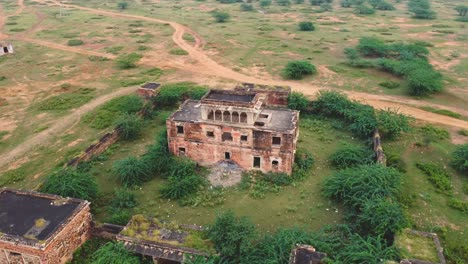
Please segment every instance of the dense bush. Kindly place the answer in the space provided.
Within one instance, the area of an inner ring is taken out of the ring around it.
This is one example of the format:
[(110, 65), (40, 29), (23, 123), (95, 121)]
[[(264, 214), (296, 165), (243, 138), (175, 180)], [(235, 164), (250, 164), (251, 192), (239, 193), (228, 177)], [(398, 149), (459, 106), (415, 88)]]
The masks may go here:
[(130, 114), (124, 114), (124, 115), (120, 117), (116, 120), (115, 124), (119, 131), (121, 137), (126, 140), (131, 140), (136, 138), (140, 135), (143, 124), (143, 123), (142, 119), (134, 115)]
[(288, 95), (288, 108), (295, 110), (302, 111), (306, 111), (308, 108), (310, 104), (310, 102), (308, 98), (303, 94), (298, 92), (293, 92)]
[(458, 12), (459, 16), (466, 16), (466, 15), (468, 12), (468, 6), (462, 5), (457, 5), (454, 9)]
[(384, 199), (374, 199), (365, 201), (362, 208), (362, 212), (358, 215), (356, 220), (358, 225), (366, 228), (361, 232), (366, 233), (368, 232), (376, 236), (380, 236), (389, 237), (406, 227), (408, 223), (402, 208), (397, 202), (382, 198)]
[(110, 216), (105, 219), (105, 222), (117, 225), (121, 225), (123, 226), (127, 225), (131, 218), (132, 218), (132, 214), (130, 210), (126, 209), (116, 209), (112, 207), (110, 210)]
[(198, 86), (192, 83), (184, 82), (178, 83), (168, 84), (161, 86), (158, 96), (154, 98), (154, 103), (161, 107), (170, 107), (168, 108), (174, 107), (180, 102), (186, 99), (192, 99), (197, 100), (201, 98), (208, 90), (205, 86)]
[(270, 0), (260, 0), (260, 2), (259, 2), (261, 7), (265, 7), (270, 6), (272, 1)]
[(127, 69), (134, 68), (136, 67), (136, 63), (142, 58), (142, 55), (137, 53), (131, 53), (129, 54), (124, 54), (119, 56), (116, 60), (116, 64), (119, 69)]
[(317, 71), (314, 65), (313, 66), (310, 62), (303, 60), (299, 60), (295, 61), (289, 61), (283, 71), (283, 74), (286, 79), (290, 79), (299, 80), (303, 78), (304, 76), (313, 74), (317, 72)]
[(360, 14), (366, 15), (370, 15), (375, 13), (375, 9), (374, 9), (368, 5), (364, 3), (363, 4), (357, 5), (355, 8), (355, 13)]
[(364, 202), (371, 199), (384, 199), (390, 197), (395, 197), (399, 191), (401, 183), (401, 175), (397, 170), (377, 164), (371, 165), (363, 165), (356, 167), (350, 168), (334, 173), (332, 177), (327, 178), (324, 183), (323, 193), (326, 197), (331, 198), (343, 203), (348, 206), (354, 208), (362, 208)]
[(301, 21), (303, 22), (299, 22), (299, 30), (302, 31), (314, 31), (315, 29), (315, 28), (312, 22), (308, 21)]
[(334, 1), (332, 0), (310, 0), (310, 4), (312, 5), (319, 6), (325, 3), (331, 3)]
[(230, 211), (217, 215), (214, 224), (209, 226), (207, 232), (208, 236), (213, 243), (216, 250), (221, 256), (222, 259), (227, 263), (244, 263), (243, 259), (251, 252), (253, 241), (256, 235), (255, 225), (246, 217), (236, 217), (232, 211)]
[(282, 6), (287, 6), (291, 5), (291, 1), (289, 0), (276, 0), (277, 5)]
[(112, 207), (114, 208), (123, 209), (127, 209), (135, 207), (137, 204), (136, 198), (135, 194), (131, 191), (127, 189), (117, 189), (114, 193), (114, 197), (110, 202)]
[(215, 11), (213, 12), (212, 13), (213, 18), (214, 16), (215, 21), (219, 23), (223, 23), (229, 20), (230, 16), (229, 13), (221, 11)]
[(358, 166), (359, 165), (369, 164), (373, 163), (374, 153), (369, 149), (356, 145), (345, 145), (339, 149), (334, 153), (330, 156), (329, 160), (332, 166), (336, 168), (341, 169)]
[(409, 132), (411, 128), (410, 123), (413, 120), (408, 116), (400, 113), (396, 110), (387, 109), (389, 110), (381, 110), (377, 111), (377, 120), (379, 131), (383, 136), (390, 138), (394, 138), (400, 135), (405, 132)]
[(70, 46), (79, 46), (84, 44), (84, 42), (82, 40), (78, 39), (70, 39), (69, 41), (68, 39), (67, 45)]
[(150, 175), (150, 167), (146, 160), (137, 158), (132, 156), (130, 156), (124, 159), (114, 162), (113, 167), (113, 171), (119, 181), (126, 187), (131, 187), (135, 186), (140, 185), (144, 182), (149, 179)]
[(436, 17), (436, 12), (432, 11), (431, 7), (430, 2), (429, 0), (409, 0), (408, 5), (408, 11), (412, 13), (414, 18), (423, 19), (435, 19)]
[(92, 264), (140, 264), (139, 258), (130, 253), (121, 242), (108, 242), (103, 246), (93, 253), (92, 258)]
[(452, 153), (452, 158), (451, 165), (457, 170), (468, 176), (468, 144), (462, 144), (464, 145), (457, 146), (456, 150)]
[(82, 173), (71, 169), (64, 169), (48, 175), (45, 181), (39, 189), (41, 192), (59, 195), (65, 197), (69, 197), (82, 199), (87, 200), (92, 200), (96, 198), (98, 194), (98, 186), (94, 177), (86, 173)]
[(436, 92), (440, 92), (443, 88), (442, 77), (441, 79), (441, 74), (431, 69), (425, 68), (416, 69), (410, 73), (407, 77), (408, 81), (411, 95), (421, 96)]
[(166, 175), (168, 179), (167, 183), (160, 189), (161, 196), (164, 198), (177, 200), (185, 198), (194, 194), (205, 184), (205, 179), (197, 173), (196, 168), (196, 164), (192, 161), (186, 158), (173, 157), (168, 161), (170, 162), (167, 171)]
[(450, 175), (447, 173), (445, 169), (435, 164), (431, 163), (417, 163), (416, 166), (419, 169), (425, 174), (427, 175), (430, 182), (438, 189), (442, 191), (449, 192), (450, 192), (453, 188)]
[(118, 9), (122, 10), (127, 9), (128, 5), (128, 3), (126, 2), (118, 2), (117, 5)]
[(299, 170), (300, 169), (306, 171), (310, 170), (313, 166), (315, 161), (311, 153), (308, 151), (302, 148), (297, 148), (297, 149), (294, 160), (295, 164)]
[(314, 111), (329, 117), (334, 117), (343, 118), (348, 110), (354, 104), (349, 100), (345, 94), (339, 92), (331, 91), (320, 91), (316, 101), (313, 101), (312, 105)]
[(242, 3), (241, 6), (240, 5), (242, 11), (253, 11), (254, 9), (253, 5), (252, 4)]

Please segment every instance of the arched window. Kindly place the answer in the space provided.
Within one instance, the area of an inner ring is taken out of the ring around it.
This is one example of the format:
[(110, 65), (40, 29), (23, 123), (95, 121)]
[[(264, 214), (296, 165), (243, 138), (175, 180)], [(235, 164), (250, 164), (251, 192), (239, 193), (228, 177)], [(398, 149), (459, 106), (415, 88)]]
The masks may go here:
[(247, 114), (244, 112), (243, 111), (240, 115), (240, 123), (247, 123)]
[(212, 110), (211, 109), (208, 113), (208, 120), (214, 120), (214, 111)]
[(222, 121), (222, 112), (220, 110), (216, 110), (215, 113), (215, 120), (220, 121)]
[(226, 122), (231, 122), (231, 115), (229, 111), (224, 111), (223, 114), (223, 121)]
[(233, 112), (232, 115), (232, 122), (235, 123), (239, 123), (239, 113), (237, 112)]

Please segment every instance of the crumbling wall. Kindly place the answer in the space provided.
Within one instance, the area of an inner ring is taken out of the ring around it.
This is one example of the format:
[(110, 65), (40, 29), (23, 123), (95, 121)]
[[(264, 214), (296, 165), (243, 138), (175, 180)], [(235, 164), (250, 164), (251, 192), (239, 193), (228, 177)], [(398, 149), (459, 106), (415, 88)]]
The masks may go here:
[(91, 144), (83, 153), (69, 161), (66, 166), (76, 166), (82, 162), (88, 161), (92, 159), (92, 157), (94, 157), (101, 154), (106, 150), (120, 138), (119, 129), (115, 129), (111, 132), (107, 133), (100, 138), (98, 142)]
[(375, 154), (376, 160), (376, 162), (385, 166), (386, 166), (386, 157), (384, 152), (383, 149), (380, 136), (378, 129), (376, 129), (373, 134), (373, 139), (372, 137), (373, 143), (373, 149)]

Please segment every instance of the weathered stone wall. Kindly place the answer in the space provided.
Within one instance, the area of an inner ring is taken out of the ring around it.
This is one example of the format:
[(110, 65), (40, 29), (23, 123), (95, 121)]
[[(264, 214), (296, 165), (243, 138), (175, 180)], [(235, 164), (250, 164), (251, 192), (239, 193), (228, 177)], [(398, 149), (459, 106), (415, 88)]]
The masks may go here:
[(386, 166), (386, 157), (384, 152), (383, 149), (380, 136), (378, 129), (377, 128), (374, 132), (372, 140), (373, 140), (373, 148), (375, 155), (376, 158), (376, 162), (385, 166)]
[(64, 223), (65, 225), (62, 230), (60, 230), (56, 236), (50, 240), (45, 248), (40, 248), (19, 244), (12, 242), (0, 241), (0, 264), (56, 264), (65, 263), (72, 258), (72, 253), (89, 238), (91, 230), (91, 215), (89, 205), (88, 203), (82, 210), (75, 215), (71, 221)]
[[(294, 135), (285, 133), (275, 133), (263, 131), (255, 131), (250, 128), (241, 128), (219, 125), (182, 122), (176, 122), (169, 120), (166, 123), (168, 131), (169, 150), (176, 155), (187, 156), (202, 165), (212, 165), (226, 158), (228, 152), (229, 159), (235, 162), (243, 168), (249, 170), (254, 169), (258, 169), (264, 172), (273, 171), (291, 173), (294, 159), (294, 152), (295, 146), (294, 139)], [(272, 145), (272, 136), (277, 136), (281, 137), (281, 145)], [(260, 168), (254, 167), (254, 157), (260, 157)], [(223, 135), (227, 133), (231, 133), (232, 141), (226, 140), (223, 141)], [(183, 134), (177, 134), (177, 126), (183, 126), (184, 130)], [(246, 136), (248, 140), (242, 140), (240, 136)], [(213, 136), (207, 136), (207, 132), (212, 132)], [(273, 161), (278, 163), (273, 165)]]
[(89, 161), (92, 157), (99, 155), (102, 153), (119, 139), (119, 133), (118, 129), (115, 129), (111, 132), (107, 133), (99, 139), (99, 141), (90, 145), (83, 153), (69, 161), (66, 166), (76, 166), (80, 163), (85, 161)]

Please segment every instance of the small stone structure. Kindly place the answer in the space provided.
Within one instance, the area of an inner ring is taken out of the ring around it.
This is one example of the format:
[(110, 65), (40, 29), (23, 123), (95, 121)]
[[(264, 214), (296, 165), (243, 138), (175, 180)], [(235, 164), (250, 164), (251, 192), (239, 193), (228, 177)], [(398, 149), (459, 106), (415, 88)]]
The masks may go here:
[(159, 86), (160, 88), (160, 84), (158, 83), (146, 83), (137, 89), (136, 93), (146, 99), (149, 99), (157, 95), (158, 91)]
[(385, 166), (386, 166), (386, 156), (383, 150), (380, 134), (378, 130), (379, 129), (375, 129), (372, 140), (373, 140), (373, 150), (375, 154), (376, 162)]
[(1, 188), (0, 193), (0, 264), (54, 264), (65, 263), (72, 258), (72, 253), (90, 237), (91, 223), (90, 205), (88, 201), (28, 191), (23, 191), (6, 188)]
[(236, 91), (253, 92), (261, 94), (266, 96), (266, 104), (271, 107), (287, 107), (288, 103), (288, 97), (291, 92), (291, 88), (288, 86), (280, 86), (262, 85), (250, 83), (239, 83), (235, 88)]
[(11, 43), (4, 42), (0, 42), (0, 56), (11, 53), (14, 53), (14, 51), (13, 47)]
[(287, 102), (280, 98), (287, 98), (283, 90), (276, 92), (258, 91), (254, 89), (240, 88), (235, 90), (210, 90), (200, 101), (190, 100), (185, 101), (179, 109), (170, 116), (166, 122), (169, 146), (170, 152), (178, 156), (186, 156), (202, 165), (209, 166), (223, 160), (234, 162), (246, 170), (260, 170), (264, 172), (284, 172), (290, 174), (292, 170), (298, 135), (298, 126), (299, 112), (285, 108)]
[(290, 257), (289, 264), (320, 264), (325, 262), (321, 261), (328, 255), (320, 252), (316, 252), (315, 248), (309, 245), (297, 245), (292, 251)]

